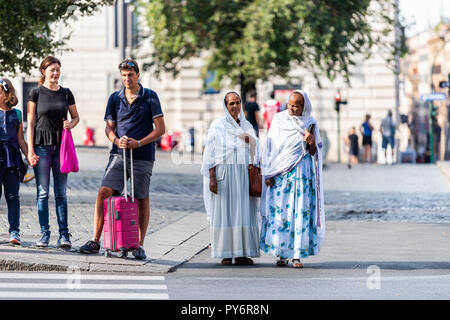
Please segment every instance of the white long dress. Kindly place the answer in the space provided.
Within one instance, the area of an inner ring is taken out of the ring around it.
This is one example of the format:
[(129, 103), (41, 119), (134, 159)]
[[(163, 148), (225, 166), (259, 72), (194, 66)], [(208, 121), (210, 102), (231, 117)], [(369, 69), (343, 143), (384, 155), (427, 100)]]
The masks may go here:
[(242, 161), (238, 161), (238, 154), (236, 150), (226, 162), (226, 164), (219, 164), (216, 168), (216, 174), (218, 186), (218, 193), (211, 196), (211, 216), (210, 221), (211, 243), (211, 258), (259, 257), (259, 224), (258, 199), (249, 195), (249, 187), (248, 164), (243, 164)]
[[(224, 102), (223, 107), (225, 116), (214, 121), (209, 128), (204, 151), (201, 172), (203, 176), (203, 194), (207, 216), (210, 222), (211, 240), (211, 254), (213, 258), (222, 258), (256, 257), (260, 256), (259, 249), (259, 222), (260, 218), (258, 207), (259, 198), (249, 196), (249, 186), (248, 163), (257, 164), (259, 160), (259, 141), (252, 126), (246, 119), (242, 107), (239, 114), (239, 123), (232, 117)], [(209, 172), (210, 168), (215, 168), (218, 190), (217, 194), (210, 192), (209, 187)], [(231, 92), (238, 96), (237, 92)]]

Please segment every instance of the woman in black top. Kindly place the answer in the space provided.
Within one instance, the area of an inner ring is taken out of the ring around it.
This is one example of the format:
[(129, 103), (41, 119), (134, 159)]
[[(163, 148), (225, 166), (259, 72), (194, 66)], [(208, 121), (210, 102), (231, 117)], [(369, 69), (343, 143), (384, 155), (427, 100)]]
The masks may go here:
[[(57, 245), (62, 247), (71, 248), (70, 236), (68, 228), (68, 213), (66, 192), (67, 182), (67, 175), (60, 172), (60, 147), (63, 128), (72, 129), (78, 124), (79, 118), (72, 92), (67, 88), (60, 87), (59, 82), (61, 62), (56, 58), (48, 55), (41, 63), (40, 70), (42, 75), (38, 88), (32, 90), (28, 99), (28, 110), (27, 114), (28, 120), (27, 139), (29, 143), (28, 156), (29, 163), (38, 163), (34, 167), (36, 181), (38, 214), (42, 237), (36, 245), (40, 247), (48, 247), (50, 235), (48, 201), (50, 176), (50, 169), (53, 173), (56, 212), (60, 235)], [(69, 111), (71, 120), (66, 119)]]

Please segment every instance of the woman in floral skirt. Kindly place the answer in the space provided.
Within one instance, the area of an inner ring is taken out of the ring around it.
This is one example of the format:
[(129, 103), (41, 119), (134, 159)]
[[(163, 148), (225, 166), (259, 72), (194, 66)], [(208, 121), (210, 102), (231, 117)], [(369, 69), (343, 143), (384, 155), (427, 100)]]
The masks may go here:
[(311, 116), (312, 106), (307, 94), (299, 89), (290, 94), (286, 110), (276, 114), (269, 130), (263, 157), (262, 171), (264, 184), (261, 199), (261, 208), (262, 220), (260, 246), (263, 251), (278, 258), (277, 266), (286, 266), (291, 258), (295, 268), (302, 268), (304, 264), (299, 260), (319, 253), (325, 234), (325, 217), (323, 205), (322, 170), (322, 144), (316, 119)]

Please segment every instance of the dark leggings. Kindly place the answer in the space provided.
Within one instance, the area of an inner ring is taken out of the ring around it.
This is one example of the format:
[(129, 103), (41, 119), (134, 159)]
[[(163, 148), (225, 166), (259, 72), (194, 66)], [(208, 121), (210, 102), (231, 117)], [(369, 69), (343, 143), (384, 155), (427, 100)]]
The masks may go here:
[(8, 220), (10, 227), (9, 232), (15, 231), (19, 232), (20, 218), (20, 203), (19, 192), (20, 184), (18, 171), (16, 167), (12, 168), (3, 168), (0, 161), (0, 199), (2, 195), (2, 189), (4, 189), (5, 198), (7, 203), (8, 211)]

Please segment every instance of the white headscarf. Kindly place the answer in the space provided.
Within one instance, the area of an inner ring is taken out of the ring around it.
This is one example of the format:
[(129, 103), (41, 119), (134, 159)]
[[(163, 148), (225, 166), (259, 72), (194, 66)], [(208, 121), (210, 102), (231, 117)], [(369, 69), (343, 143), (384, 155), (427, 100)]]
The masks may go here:
[(303, 139), (305, 130), (308, 130), (312, 124), (315, 124), (314, 134), (316, 145), (316, 152), (313, 157), (316, 185), (316, 206), (320, 212), (316, 217), (315, 225), (317, 226), (319, 239), (323, 239), (325, 230), (325, 220), (323, 195), (322, 172), (322, 143), (317, 122), (312, 115), (312, 106), (308, 95), (303, 90), (295, 90), (290, 94), (298, 93), (302, 95), (304, 99), (304, 108), (301, 116), (290, 116), (287, 110), (275, 114), (269, 130), (263, 155), (262, 164), (263, 186), (261, 201), (261, 215), (266, 216), (267, 212), (270, 188), (266, 187), (265, 180), (288, 172), (294, 168), (308, 153), (306, 149), (306, 144)]
[[(209, 169), (215, 167), (220, 164), (225, 164), (230, 161), (234, 155), (235, 149), (237, 152), (237, 164), (249, 164), (247, 163), (257, 164), (260, 162), (259, 141), (252, 125), (246, 120), (242, 105), (238, 118), (240, 123), (236, 122), (229, 112), (224, 99), (230, 94), (235, 94), (240, 98), (238, 93), (233, 91), (227, 93), (224, 98), (223, 106), (225, 117), (213, 121), (208, 131), (203, 157), (201, 172), (204, 177), (204, 196), (205, 206), (209, 220), (210, 215), (211, 193), (209, 189)], [(247, 135), (249, 138), (249, 143), (244, 142)]]

